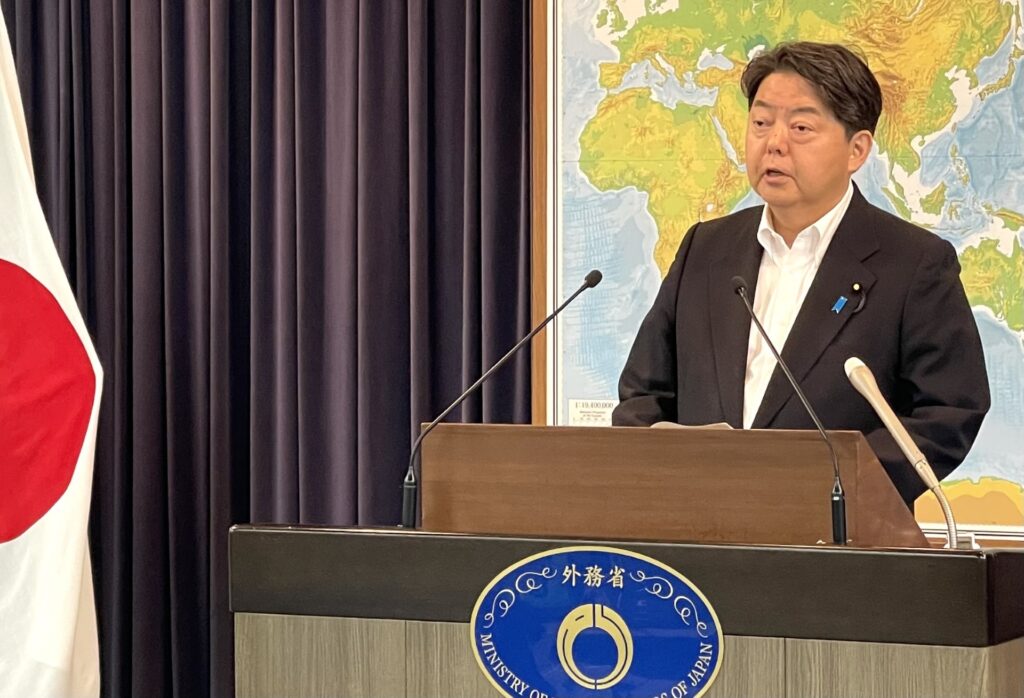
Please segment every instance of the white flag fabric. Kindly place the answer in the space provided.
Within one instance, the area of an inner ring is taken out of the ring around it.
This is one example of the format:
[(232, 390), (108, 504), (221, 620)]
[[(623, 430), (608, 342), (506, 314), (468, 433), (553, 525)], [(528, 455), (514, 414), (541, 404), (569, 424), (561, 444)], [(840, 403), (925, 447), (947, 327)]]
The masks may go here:
[(56, 251), (35, 190), (23, 110), (6, 25), (0, 11), (0, 698), (88, 698), (99, 694), (99, 656), (87, 528), (102, 377), (100, 365)]

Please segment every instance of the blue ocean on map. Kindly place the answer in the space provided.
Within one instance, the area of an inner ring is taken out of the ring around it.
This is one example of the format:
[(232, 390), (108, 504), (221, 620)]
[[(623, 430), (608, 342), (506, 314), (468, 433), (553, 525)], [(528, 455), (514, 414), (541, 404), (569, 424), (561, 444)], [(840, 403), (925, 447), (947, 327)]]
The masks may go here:
[(992, 391), (992, 407), (983, 424), (978, 438), (964, 463), (956, 470), (951, 479), (977, 479), (983, 476), (995, 476), (1017, 481), (1021, 480), (1021, 458), (1020, 439), (1024, 429), (1024, 342), (1021, 335), (1012, 331), (986, 311), (976, 311), (975, 315), (985, 350), (986, 366)]

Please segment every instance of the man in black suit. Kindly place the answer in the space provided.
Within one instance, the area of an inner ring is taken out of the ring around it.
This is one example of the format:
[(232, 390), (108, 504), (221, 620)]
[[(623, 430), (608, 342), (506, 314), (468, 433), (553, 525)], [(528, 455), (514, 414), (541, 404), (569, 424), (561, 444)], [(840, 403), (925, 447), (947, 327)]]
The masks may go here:
[(619, 382), (620, 403), (612, 414), (614, 425), (649, 425), (662, 420), (694, 425), (726, 421), (734, 427), (808, 429), (814, 426), (735, 294), (732, 277), (742, 276), (754, 292), (754, 308), (827, 429), (862, 430), (908, 506), (926, 489), (868, 404), (848, 383), (842, 364), (851, 356), (860, 357), (874, 373), (880, 388), (941, 479), (965, 458), (991, 402), (979, 333), (959, 278), (959, 262), (950, 243), (867, 203), (850, 179), (868, 158), (882, 104), (880, 86), (864, 62), (842, 46), (804, 42), (782, 45), (750, 61), (741, 80), (750, 108), (746, 141), (746, 166), (751, 185), (768, 204), (693, 226), (688, 232), (633, 345)]

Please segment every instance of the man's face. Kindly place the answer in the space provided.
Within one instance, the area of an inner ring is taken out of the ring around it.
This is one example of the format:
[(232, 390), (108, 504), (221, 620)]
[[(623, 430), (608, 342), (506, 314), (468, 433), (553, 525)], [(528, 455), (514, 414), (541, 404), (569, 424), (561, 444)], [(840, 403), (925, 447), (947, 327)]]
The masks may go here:
[(777, 72), (767, 76), (759, 86), (750, 110), (746, 138), (746, 158), (747, 174), (752, 187), (767, 203), (779, 232), (795, 234), (822, 216), (836, 204), (846, 191), (850, 176), (862, 165), (870, 150), (872, 140), (869, 131), (861, 131), (848, 138), (843, 126), (820, 99), (811, 83), (795, 73)]

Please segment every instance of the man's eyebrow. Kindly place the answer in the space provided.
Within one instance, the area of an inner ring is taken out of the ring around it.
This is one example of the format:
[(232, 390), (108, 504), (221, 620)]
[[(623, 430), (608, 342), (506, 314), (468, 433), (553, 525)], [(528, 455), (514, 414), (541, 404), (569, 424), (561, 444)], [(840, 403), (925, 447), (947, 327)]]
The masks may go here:
[[(822, 111), (816, 107), (808, 105), (808, 106), (797, 107), (789, 110), (789, 114), (802, 114), (800, 113), (812, 114), (820, 116), (823, 115)], [(760, 99), (755, 99), (751, 106), (754, 107), (760, 107), (768, 109), (776, 109), (776, 106), (770, 103)]]

